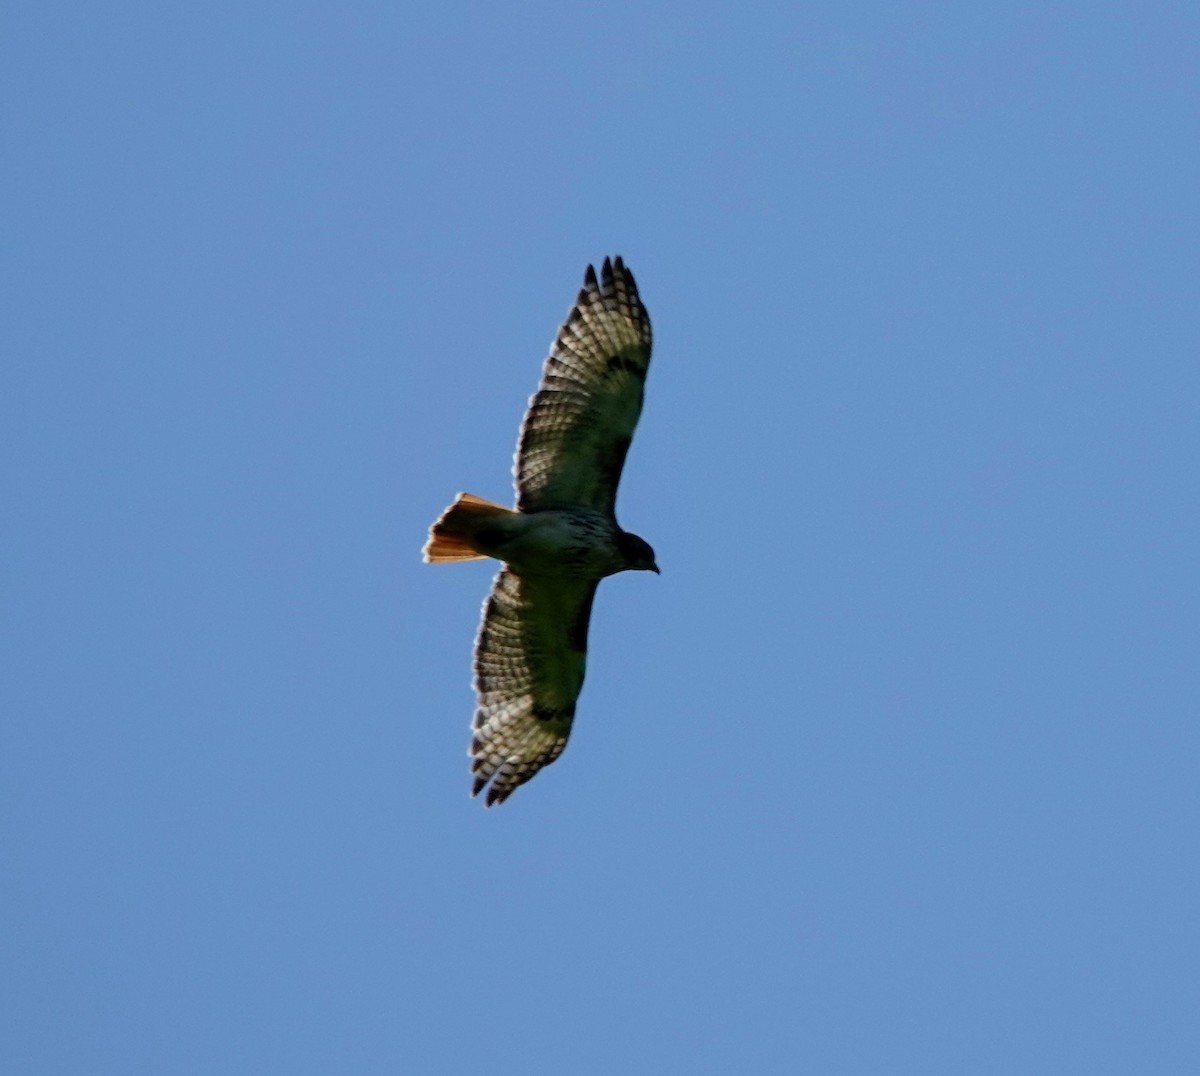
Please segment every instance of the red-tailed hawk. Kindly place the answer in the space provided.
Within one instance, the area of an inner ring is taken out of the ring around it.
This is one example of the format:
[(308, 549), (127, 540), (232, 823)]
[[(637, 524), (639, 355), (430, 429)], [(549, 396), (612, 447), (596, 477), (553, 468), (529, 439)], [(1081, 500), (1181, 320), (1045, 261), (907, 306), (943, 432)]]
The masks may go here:
[(478, 697), (471, 748), (474, 796), (487, 787), (486, 804), (501, 803), (519, 786), (559, 756), (567, 742), (585, 672), (587, 632), (595, 592), (600, 579), (625, 569), (658, 571), (653, 550), (643, 539), (620, 529), (613, 514), (616, 491), (631, 438), (640, 415), (652, 341), (650, 322), (631, 274), (619, 257), (603, 264), (599, 281), (590, 265), (573, 308), (557, 334), (521, 428), (514, 466), (517, 501), (515, 511), (463, 492), (434, 524), (423, 551), (426, 562), (441, 563), (493, 557), (505, 563), (485, 604), (475, 650), (475, 687)]

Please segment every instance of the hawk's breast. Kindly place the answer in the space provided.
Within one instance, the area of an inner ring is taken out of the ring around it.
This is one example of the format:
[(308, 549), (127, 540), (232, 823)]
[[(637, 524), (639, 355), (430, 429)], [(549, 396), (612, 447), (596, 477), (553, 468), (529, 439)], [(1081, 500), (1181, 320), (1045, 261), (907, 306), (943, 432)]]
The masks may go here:
[(623, 563), (615, 540), (618, 532), (614, 522), (603, 512), (581, 509), (548, 509), (523, 514), (513, 528), (514, 534), (495, 554), (520, 574), (569, 575), (596, 579), (617, 571)]

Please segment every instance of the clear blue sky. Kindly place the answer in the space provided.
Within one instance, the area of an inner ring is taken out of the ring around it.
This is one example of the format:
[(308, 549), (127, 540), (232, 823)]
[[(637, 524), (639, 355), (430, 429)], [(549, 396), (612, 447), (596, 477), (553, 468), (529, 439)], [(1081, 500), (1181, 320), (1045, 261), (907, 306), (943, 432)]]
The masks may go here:
[[(1135, 1074), (1200, 1072), (1200, 732), (1200, 321), (1200, 15), (1185, 3), (821, 3), (760, 9), (700, 4), (8, 4), (0, 49), (4, 117), (0, 580), (0, 1070), (16, 1074), (639, 1073)], [(458, 489), (506, 500), (518, 420), (587, 263), (618, 252), (636, 272), (657, 333), (646, 408), (620, 493), (620, 521), (655, 545), (664, 573), (610, 579), (596, 601), (588, 679), (567, 753), (499, 810), (467, 798), (471, 646), (492, 566), (422, 566), (424, 530)]]

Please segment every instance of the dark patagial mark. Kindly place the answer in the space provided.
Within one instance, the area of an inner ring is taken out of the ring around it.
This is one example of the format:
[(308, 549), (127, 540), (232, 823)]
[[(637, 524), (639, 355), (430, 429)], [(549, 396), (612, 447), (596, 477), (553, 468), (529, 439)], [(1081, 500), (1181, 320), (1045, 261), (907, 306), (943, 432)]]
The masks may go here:
[(591, 586), (581, 605), (574, 622), (569, 630), (568, 641), (572, 649), (579, 653), (586, 653), (591, 613), (598, 583), (594, 582)]
[(532, 710), (532, 716), (540, 722), (547, 723), (565, 720), (570, 721), (575, 713), (576, 705), (573, 703), (565, 707), (544, 707), (534, 706)]
[(631, 437), (625, 436), (614, 441), (610, 447), (606, 457), (599, 461), (599, 472), (603, 477), (608, 489), (615, 491), (619, 481), (631, 442)]
[(642, 363), (636, 360), (620, 354), (615, 354), (606, 360), (606, 372), (611, 375), (620, 372), (624, 372), (636, 378), (640, 381), (644, 381), (646, 376), (646, 370)]

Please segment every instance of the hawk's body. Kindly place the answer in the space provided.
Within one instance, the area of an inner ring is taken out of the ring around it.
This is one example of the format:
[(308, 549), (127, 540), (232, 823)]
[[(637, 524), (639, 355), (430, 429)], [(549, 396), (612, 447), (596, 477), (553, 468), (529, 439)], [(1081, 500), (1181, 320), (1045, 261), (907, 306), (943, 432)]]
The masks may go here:
[(492, 556), (505, 562), (486, 603), (475, 654), (475, 683), (478, 699), (471, 750), (475, 794), (488, 785), (487, 804), (502, 802), (513, 790), (559, 756), (567, 740), (585, 672), (587, 630), (596, 587), (601, 578), (629, 568), (658, 571), (650, 545), (619, 527), (615, 518), (615, 495), (629, 444), (642, 407), (643, 387), (651, 351), (651, 328), (632, 276), (619, 258), (605, 261), (599, 282), (590, 265), (576, 303), (559, 331), (521, 429), (514, 470), (518, 506), (514, 511), (463, 493), (434, 525), (424, 552), (427, 561), (446, 562)]

